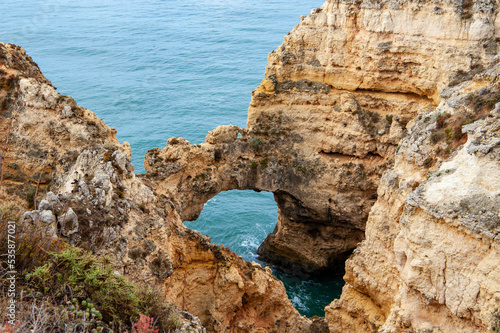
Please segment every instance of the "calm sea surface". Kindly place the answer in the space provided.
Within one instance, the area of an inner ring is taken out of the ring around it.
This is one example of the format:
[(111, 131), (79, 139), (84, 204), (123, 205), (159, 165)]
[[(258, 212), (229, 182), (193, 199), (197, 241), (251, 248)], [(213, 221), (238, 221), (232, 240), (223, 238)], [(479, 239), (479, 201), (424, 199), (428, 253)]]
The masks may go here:
[[(164, 147), (169, 137), (184, 137), (194, 144), (203, 142), (207, 132), (220, 125), (232, 124), (245, 127), (251, 91), (257, 87), (264, 76), (268, 53), (280, 45), (284, 37), (300, 20), (300, 16), (321, 5), (324, 0), (150, 0), (89, 0), (85, 1), (63, 0), (21, 0), (2, 2), (2, 19), (0, 23), (0, 41), (23, 46), (60, 93), (72, 96), (78, 104), (92, 110), (110, 126), (118, 129), (118, 138), (131, 144), (136, 172), (143, 172), (143, 158), (146, 151), (154, 147)], [(199, 219), (186, 225), (212, 237), (213, 241), (227, 246), (247, 260), (255, 260), (255, 251), (268, 233), (274, 229), (277, 215), (276, 206), (271, 193), (257, 193), (246, 191), (232, 191), (220, 194), (208, 202)], [(276, 272), (284, 282), (291, 300), (303, 315), (324, 315), (323, 307), (339, 295), (343, 283), (341, 279), (302, 280)]]

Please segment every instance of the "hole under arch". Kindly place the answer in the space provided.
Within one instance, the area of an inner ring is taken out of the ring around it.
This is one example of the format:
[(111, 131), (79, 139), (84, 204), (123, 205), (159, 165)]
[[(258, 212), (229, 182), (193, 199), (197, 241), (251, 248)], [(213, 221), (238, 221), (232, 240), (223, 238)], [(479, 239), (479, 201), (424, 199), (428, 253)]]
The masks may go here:
[[(197, 221), (185, 221), (186, 226), (210, 237), (213, 243), (223, 244), (246, 260), (251, 261), (256, 261), (265, 266), (266, 264), (257, 259), (257, 250), (268, 234), (274, 230), (278, 216), (277, 207), (273, 194), (268, 192), (257, 192), (250, 190), (233, 190), (220, 193), (206, 203)], [(341, 292), (344, 282), (342, 278), (337, 276), (325, 276), (307, 279), (302, 279), (296, 276), (285, 273), (276, 268), (271, 266), (274, 275), (283, 281), (289, 298), (300, 313), (308, 317), (317, 316), (324, 316), (324, 307), (334, 299), (340, 297)]]

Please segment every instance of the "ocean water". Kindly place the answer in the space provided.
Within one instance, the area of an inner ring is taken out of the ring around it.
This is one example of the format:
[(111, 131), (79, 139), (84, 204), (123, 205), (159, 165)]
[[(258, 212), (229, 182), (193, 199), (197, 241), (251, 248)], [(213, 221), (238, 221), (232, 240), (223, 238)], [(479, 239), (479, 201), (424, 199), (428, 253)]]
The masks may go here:
[[(267, 235), (273, 231), (278, 216), (277, 207), (272, 193), (234, 190), (235, 191), (222, 192), (207, 202), (199, 218), (192, 222), (184, 222), (187, 226), (211, 237), (212, 242), (230, 247), (232, 251), (238, 254), (244, 259), (250, 261), (255, 261), (264, 266), (267, 265), (257, 259), (256, 251)], [(276, 268), (271, 266), (274, 275), (283, 281), (289, 298), (300, 313), (309, 317), (316, 316), (324, 316), (324, 307), (334, 299), (339, 297), (344, 283), (342, 277), (318, 277), (305, 280), (283, 272)]]
[[(164, 147), (169, 137), (183, 137), (195, 144), (203, 142), (207, 132), (220, 125), (234, 124), (244, 128), (251, 91), (257, 87), (263, 78), (268, 54), (282, 43), (284, 37), (300, 20), (300, 16), (321, 5), (324, 0), (126, 0), (89, 0), (85, 1), (65, 0), (20, 0), (2, 2), (2, 19), (0, 23), (0, 41), (23, 46), (60, 93), (72, 96), (78, 104), (92, 110), (110, 126), (118, 130), (118, 140), (130, 142), (132, 149), (132, 160), (138, 173), (143, 172), (143, 159), (146, 151), (154, 147)], [(199, 219), (185, 224), (212, 237), (213, 242), (225, 244), (245, 259), (255, 260), (255, 251), (266, 236), (275, 226), (277, 213), (272, 194), (243, 191), (232, 191), (220, 194), (207, 203)], [(276, 272), (285, 284), (290, 298), (301, 313), (308, 315), (323, 315), (323, 307), (340, 294), (342, 279), (303, 280)]]

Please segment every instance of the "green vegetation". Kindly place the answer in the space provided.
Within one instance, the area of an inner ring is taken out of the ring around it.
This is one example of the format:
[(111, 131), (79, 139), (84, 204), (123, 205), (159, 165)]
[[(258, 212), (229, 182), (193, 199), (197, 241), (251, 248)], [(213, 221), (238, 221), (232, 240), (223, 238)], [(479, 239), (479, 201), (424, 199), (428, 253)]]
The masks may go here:
[[(131, 329), (131, 332), (167, 332), (176, 328), (182, 323), (183, 318), (177, 309), (166, 302), (162, 292), (150, 286), (146, 287), (129, 282), (126, 278), (114, 272), (110, 258), (97, 256), (81, 248), (71, 246), (59, 239), (55, 239), (44, 230), (44, 225), (38, 221), (23, 223), (20, 219), (22, 210), (14, 204), (0, 205), (0, 251), (8, 254), (9, 225), (15, 225), (16, 245), (15, 251), (16, 255), (15, 269), (19, 277), (16, 286), (18, 298), (16, 317), (20, 324), (10, 329), (14, 332), (31, 331), (36, 322), (37, 331), (78, 332), (124, 332)], [(6, 288), (8, 287), (7, 272), (14, 269), (3, 263), (0, 267), (0, 287), (4, 290), (0, 295), (0, 311), (8, 302)], [(8, 328), (0, 326), (0, 331)]]
[(498, 332), (500, 332), (500, 312), (498, 308), (494, 308), (494, 309), (492, 312), (492, 325), (490, 329), (493, 331)]
[(49, 255), (49, 262), (42, 266), (37, 267), (31, 272), (26, 275), (26, 279), (34, 284), (35, 290), (45, 293), (46, 289), (54, 293), (64, 293), (67, 286), (77, 295), (95, 300), (96, 305), (101, 311), (105, 320), (119, 324), (131, 317), (135, 317), (139, 315), (137, 307), (139, 302), (136, 293), (136, 289), (134, 285), (128, 282), (121, 276), (114, 274), (110, 267), (108, 258), (97, 258), (91, 253), (76, 247), (69, 247), (58, 253), (53, 251)]
[(468, 105), (473, 108), (475, 113), (481, 113), (485, 111), (491, 111), (500, 100), (500, 91), (495, 91), (491, 92), (485, 92), (481, 94), (471, 93), (467, 96), (465, 100)]
[(250, 146), (255, 150), (259, 150), (261, 149), (263, 145), (263, 141), (259, 138), (258, 138), (255, 137), (250, 140)]
[(36, 188), (33, 186), (31, 186), (27, 192), (26, 195), (26, 200), (28, 204), (28, 208), (32, 208), (34, 206), (34, 202), (35, 198)]
[(450, 118), (450, 114), (446, 113), (441, 113), (436, 116), (436, 126), (438, 129), (443, 128), (443, 127), (445, 123), (446, 119)]

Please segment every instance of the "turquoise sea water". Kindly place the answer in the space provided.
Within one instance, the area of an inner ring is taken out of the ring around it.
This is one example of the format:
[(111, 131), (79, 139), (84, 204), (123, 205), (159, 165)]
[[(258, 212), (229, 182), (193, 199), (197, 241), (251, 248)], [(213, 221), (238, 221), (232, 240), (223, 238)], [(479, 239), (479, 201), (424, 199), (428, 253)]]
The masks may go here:
[[(181, 136), (193, 143), (203, 142), (207, 132), (220, 125), (233, 124), (244, 128), (251, 91), (257, 87), (263, 78), (268, 54), (282, 42), (284, 37), (300, 20), (300, 16), (321, 5), (324, 0), (150, 0), (89, 0), (85, 1), (65, 0), (21, 0), (2, 3), (2, 19), (0, 23), (0, 41), (23, 46), (60, 93), (72, 96), (79, 104), (93, 111), (110, 126), (117, 129), (119, 141), (130, 141), (136, 172), (143, 172), (143, 158), (146, 151), (154, 147), (164, 147), (168, 138)], [(186, 225), (210, 236), (215, 243), (223, 243), (247, 260), (254, 260), (257, 247), (275, 226), (277, 213), (272, 194), (243, 191), (233, 191), (220, 194), (207, 203), (199, 219)], [(342, 282), (339, 278), (305, 281), (279, 273), (295, 306), (305, 315), (323, 315), (323, 307), (340, 294)]]

